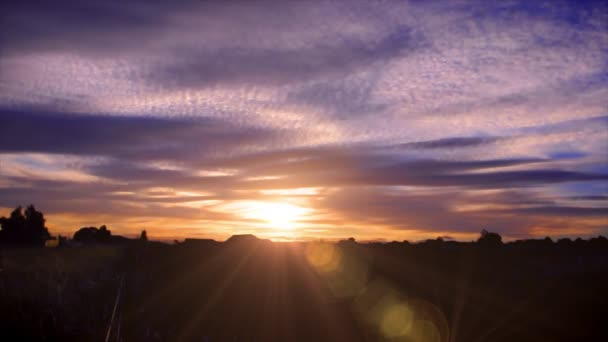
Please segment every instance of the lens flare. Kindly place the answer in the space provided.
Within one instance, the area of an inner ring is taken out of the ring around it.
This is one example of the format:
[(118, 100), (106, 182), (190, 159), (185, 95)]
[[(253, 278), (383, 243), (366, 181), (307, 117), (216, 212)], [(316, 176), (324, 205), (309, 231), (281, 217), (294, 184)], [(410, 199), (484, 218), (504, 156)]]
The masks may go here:
[(428, 320), (414, 320), (410, 330), (409, 336), (409, 340), (416, 342), (440, 342), (442, 341), (440, 332), (434, 323)]
[(324, 279), (327, 286), (334, 296), (340, 298), (354, 297), (360, 295), (365, 289), (368, 277), (368, 265), (365, 260), (357, 256), (355, 252), (350, 248), (331, 243), (321, 242), (308, 243), (306, 251), (306, 256), (309, 263)]
[(391, 338), (406, 336), (411, 332), (413, 317), (414, 316), (412, 311), (408, 305), (404, 303), (396, 303), (387, 307), (382, 318), (381, 327), (381, 331), (386, 337)]
[(338, 271), (341, 265), (342, 256), (339, 249), (334, 244), (323, 242), (311, 243), (307, 246), (306, 255), (308, 261), (318, 272), (326, 274)]

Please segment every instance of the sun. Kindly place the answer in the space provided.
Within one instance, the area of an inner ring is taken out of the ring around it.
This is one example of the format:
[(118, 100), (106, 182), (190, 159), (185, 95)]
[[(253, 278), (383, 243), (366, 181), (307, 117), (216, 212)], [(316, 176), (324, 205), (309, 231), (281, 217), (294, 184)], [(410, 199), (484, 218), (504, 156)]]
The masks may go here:
[(290, 203), (276, 202), (254, 202), (249, 205), (248, 217), (265, 221), (271, 227), (277, 229), (292, 229), (296, 228), (298, 220), (302, 218), (306, 213), (307, 209)]

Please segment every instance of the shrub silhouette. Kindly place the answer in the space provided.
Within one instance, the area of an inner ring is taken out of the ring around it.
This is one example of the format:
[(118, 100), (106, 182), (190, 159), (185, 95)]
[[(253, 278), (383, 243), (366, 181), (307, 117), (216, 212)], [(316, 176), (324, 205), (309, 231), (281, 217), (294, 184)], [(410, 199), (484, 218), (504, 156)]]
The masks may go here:
[(26, 245), (44, 246), (46, 240), (50, 239), (50, 235), (48, 229), (45, 225), (45, 221), (43, 213), (36, 210), (34, 205), (29, 205), (24, 212), (21, 206), (16, 207), (11, 213), (8, 218), (4, 217), (0, 217), (0, 242), (9, 244)]

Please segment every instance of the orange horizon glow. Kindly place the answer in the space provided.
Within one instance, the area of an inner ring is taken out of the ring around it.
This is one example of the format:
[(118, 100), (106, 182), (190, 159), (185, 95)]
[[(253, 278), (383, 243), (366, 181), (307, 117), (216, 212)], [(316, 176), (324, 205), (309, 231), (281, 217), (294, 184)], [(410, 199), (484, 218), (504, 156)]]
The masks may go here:
[[(174, 219), (147, 217), (131, 218), (117, 218), (111, 215), (51, 214), (45, 215), (50, 232), (54, 236), (60, 235), (70, 237), (80, 228), (91, 226), (97, 227), (104, 224), (116, 235), (136, 238), (144, 228), (151, 240), (170, 242), (190, 238), (212, 239), (218, 241), (224, 241), (233, 235), (250, 234), (277, 242), (302, 241), (337, 241), (353, 237), (360, 242), (379, 242), (402, 241), (418, 242), (445, 236), (457, 241), (474, 241), (480, 236), (478, 231), (466, 232), (430, 231), (423, 229), (403, 229), (387, 226), (371, 226), (345, 222), (336, 226), (336, 221), (331, 221), (330, 225), (317, 223), (312, 226), (298, 221), (313, 211), (296, 206), (277, 204), (277, 202), (257, 202), (251, 207), (244, 206), (242, 221), (194, 221), (186, 218)], [(504, 242), (527, 238), (542, 238), (549, 236), (554, 239), (565, 237), (593, 237), (598, 235), (595, 226), (604, 222), (600, 219), (588, 219), (576, 228), (565, 227), (560, 224), (530, 227), (530, 235), (512, 236), (502, 233)], [(294, 210), (294, 218), (282, 217), (276, 218), (265, 210), (287, 209)], [(6, 216), (12, 209), (0, 208), (4, 214), (0, 216)], [(287, 222), (287, 226), (281, 227), (281, 222)], [(351, 227), (351, 229), (340, 229), (340, 227)], [(556, 226), (560, 234), (550, 234), (556, 232)], [(262, 211), (251, 212), (252, 208)], [(174, 234), (177, 230), (181, 234)]]

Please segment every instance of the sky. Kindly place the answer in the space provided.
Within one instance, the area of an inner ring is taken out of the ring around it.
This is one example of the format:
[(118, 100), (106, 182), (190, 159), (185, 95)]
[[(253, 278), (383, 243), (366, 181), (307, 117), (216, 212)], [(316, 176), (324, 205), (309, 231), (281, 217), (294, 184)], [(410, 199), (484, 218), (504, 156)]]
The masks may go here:
[(234, 234), (250, 233), (277, 240), (335, 239), (353, 237), (359, 240), (419, 240), (439, 237), (474, 240), (482, 229), (499, 232), (505, 240), (546, 237), (586, 237), (608, 234), (608, 3), (600, 1), (371, 1), (367, 0), (293, 1), (128, 1), (58, 0), (46, 2), (24, 0), (0, 5), (0, 215), (7, 215), (14, 206), (32, 204), (45, 213), (51, 233), (70, 235), (80, 227), (106, 224), (113, 233), (131, 236), (146, 228), (151, 239), (211, 238), (222, 240)]

